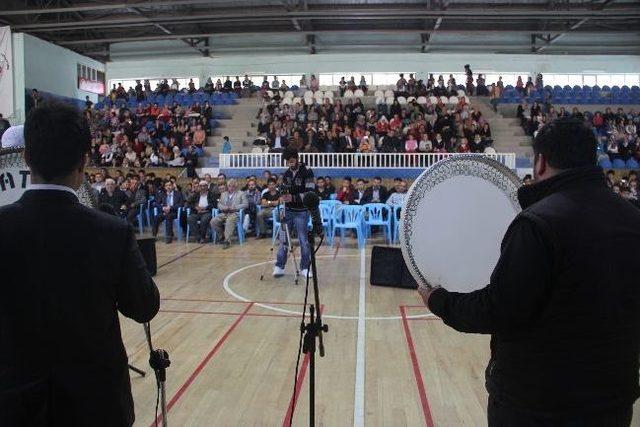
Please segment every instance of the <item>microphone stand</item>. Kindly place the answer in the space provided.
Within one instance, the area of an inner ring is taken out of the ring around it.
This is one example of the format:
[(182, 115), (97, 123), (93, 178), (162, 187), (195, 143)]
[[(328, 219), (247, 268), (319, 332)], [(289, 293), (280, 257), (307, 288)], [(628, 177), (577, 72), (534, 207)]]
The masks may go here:
[[(167, 427), (168, 423), (167, 417), (166, 394), (165, 384), (166, 378), (166, 368), (170, 366), (169, 354), (164, 349), (153, 349), (151, 338), (150, 324), (147, 322), (143, 324), (150, 353), (149, 365), (154, 369), (158, 389), (158, 396), (161, 403), (162, 425), (163, 427)], [(156, 416), (154, 420), (154, 425), (157, 426), (157, 416), (158, 402), (156, 402)]]
[[(323, 334), (328, 332), (328, 325), (322, 323), (321, 307), (317, 275), (316, 252), (322, 244), (323, 236), (317, 249), (315, 246), (315, 233), (313, 229), (308, 232), (308, 237), (311, 250), (311, 267), (313, 284), (314, 302), (309, 307), (309, 322), (305, 324), (306, 311), (309, 288), (309, 278), (307, 275), (304, 306), (300, 328), (301, 338), (301, 349), (304, 354), (308, 354), (310, 362), (309, 369), (309, 403), (310, 407), (309, 412), (309, 427), (315, 427), (315, 359), (316, 349), (319, 349), (319, 353), (320, 357), (324, 357), (325, 351), (323, 340)], [(295, 391), (297, 387), (297, 383), (298, 369), (300, 357), (300, 348), (298, 354), (298, 363), (296, 366), (296, 374), (294, 380), (293, 403), (289, 423), (291, 427), (293, 418), (295, 405)]]

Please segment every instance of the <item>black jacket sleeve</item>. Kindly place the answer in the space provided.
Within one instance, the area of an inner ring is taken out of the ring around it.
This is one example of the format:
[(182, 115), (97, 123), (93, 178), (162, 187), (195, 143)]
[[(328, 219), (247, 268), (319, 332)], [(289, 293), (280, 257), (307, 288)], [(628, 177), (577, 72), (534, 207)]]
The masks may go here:
[(158, 289), (147, 270), (145, 262), (139, 250), (133, 230), (129, 225), (126, 234), (126, 246), (122, 252), (123, 253), (121, 275), (118, 281), (117, 293), (118, 309), (123, 315), (141, 323), (150, 321), (157, 313), (159, 309), (160, 299)]
[(551, 288), (554, 253), (552, 239), (542, 231), (541, 227), (530, 219), (521, 216), (512, 223), (503, 240), (500, 258), (491, 276), (490, 283), (485, 288), (469, 293), (450, 292), (442, 288), (433, 292), (429, 300), (429, 309), (443, 319), (444, 323), (461, 332), (495, 334), (520, 329), (532, 323), (539, 315), (543, 309), (545, 296)]

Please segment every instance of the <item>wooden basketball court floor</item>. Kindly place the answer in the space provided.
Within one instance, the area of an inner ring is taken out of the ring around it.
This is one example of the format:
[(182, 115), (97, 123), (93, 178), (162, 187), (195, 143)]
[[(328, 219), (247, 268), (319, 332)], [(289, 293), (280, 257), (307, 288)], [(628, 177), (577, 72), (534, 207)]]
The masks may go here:
[[(302, 358), (296, 402), (292, 402), (293, 381), (299, 336), (300, 314), (304, 293), (304, 284), (294, 285), (291, 261), (287, 266), (287, 275), (278, 279), (271, 278), (270, 240), (248, 240), (241, 246), (235, 244), (227, 251), (213, 245), (157, 242), (159, 272), (155, 278), (162, 297), (160, 312), (151, 324), (154, 346), (169, 351), (172, 364), (167, 371), (166, 389), (169, 426), (286, 426), (290, 412), (294, 409), (293, 426), (308, 426), (308, 358)], [(414, 290), (369, 286), (370, 245), (360, 251), (349, 238), (333, 259), (333, 250), (325, 245), (319, 250), (318, 264), (322, 306), (329, 332), (325, 336), (326, 357), (316, 359), (316, 423), (320, 426), (486, 426), (486, 392), (484, 386), (484, 371), (489, 355), (488, 336), (456, 333), (429, 313)], [(137, 426), (153, 426), (156, 400), (155, 379), (148, 366), (148, 353), (142, 326), (122, 317), (122, 332), (130, 363), (147, 371), (145, 379), (131, 372)], [(637, 403), (633, 425), (640, 426), (640, 407)], [(266, 261), (265, 280), (259, 280)]]

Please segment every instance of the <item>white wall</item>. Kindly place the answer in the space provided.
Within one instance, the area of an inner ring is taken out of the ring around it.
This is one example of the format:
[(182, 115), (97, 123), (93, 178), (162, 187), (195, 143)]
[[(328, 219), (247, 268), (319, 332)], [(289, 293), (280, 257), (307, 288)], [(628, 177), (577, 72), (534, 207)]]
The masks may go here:
[(293, 54), (285, 55), (274, 53), (270, 54), (221, 55), (213, 58), (197, 57), (165, 57), (161, 59), (127, 60), (119, 60), (107, 63), (107, 79), (170, 77), (185, 77), (192, 76), (204, 79), (212, 75), (275, 74), (354, 72), (390, 72), (411, 70), (421, 73), (447, 71), (462, 71), (463, 64), (470, 64), (474, 72), (519, 72), (528, 71), (532, 73), (581, 73), (585, 72), (606, 73), (637, 73), (640, 68), (640, 56), (596, 55), (574, 55), (568, 56), (554, 55), (460, 54), (381, 53), (377, 54)]
[(13, 67), (14, 102), (13, 116), (10, 120), (13, 125), (24, 123), (25, 117), (25, 99), (24, 95), (25, 83), (24, 54), (24, 33), (12, 33)]
[(83, 64), (99, 71), (105, 72), (105, 65), (100, 62), (94, 60), (27, 34), (15, 34), (24, 38), (23, 48), (24, 56), (24, 83), (22, 91), (15, 93), (18, 95), (24, 92), (24, 88), (30, 89), (35, 88), (39, 90), (70, 98), (83, 99), (88, 95), (96, 103), (98, 95), (78, 89), (77, 78), (77, 63)]

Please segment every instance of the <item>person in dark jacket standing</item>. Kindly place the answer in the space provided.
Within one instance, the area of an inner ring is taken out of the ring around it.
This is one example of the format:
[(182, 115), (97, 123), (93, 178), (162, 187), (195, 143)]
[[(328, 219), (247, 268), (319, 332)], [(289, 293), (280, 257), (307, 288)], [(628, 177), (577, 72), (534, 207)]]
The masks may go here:
[[(281, 200), (285, 205), (283, 221), (286, 223), (290, 238), (295, 226), (299, 241), (301, 254), (300, 267), (300, 273), (303, 278), (311, 275), (310, 267), (311, 257), (310, 243), (308, 239), (307, 230), (309, 219), (309, 213), (303, 202), (304, 193), (316, 191), (313, 172), (298, 160), (298, 151), (288, 148), (283, 152), (282, 157), (289, 167), (283, 176), (283, 184), (286, 189), (281, 196)], [(273, 276), (277, 278), (283, 276), (285, 272), (284, 268), (287, 261), (287, 234), (282, 226), (279, 236), (279, 246), (274, 267)]]
[(0, 426), (57, 427), (114, 427), (131, 426), (135, 419), (126, 352), (122, 341), (118, 312), (140, 323), (150, 321), (159, 310), (159, 292), (147, 270), (130, 225), (124, 221), (80, 204), (75, 192), (84, 180), (84, 168), (92, 141), (86, 119), (75, 108), (65, 105), (45, 104), (31, 110), (25, 124), (25, 159), (31, 170), (31, 185), (17, 202), (0, 208), (0, 270), (3, 274), (0, 287)]
[[(596, 141), (592, 132), (576, 119), (559, 119), (542, 128), (533, 143), (535, 184), (519, 188), (518, 197), (523, 210), (513, 221), (503, 239), (500, 258), (486, 287), (470, 293), (454, 293), (441, 288), (419, 291), (429, 308), (448, 325), (461, 332), (491, 334), (491, 359), (486, 371), (486, 383), (489, 394), (488, 413), (489, 426), (590, 426), (625, 427), (631, 424), (633, 402), (639, 397), (640, 315), (640, 280), (632, 266), (640, 257), (640, 211), (607, 188), (602, 170), (596, 166)], [(616, 218), (612, 222), (601, 218)]]

